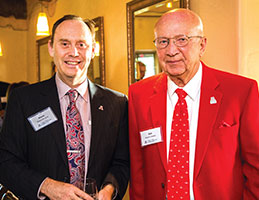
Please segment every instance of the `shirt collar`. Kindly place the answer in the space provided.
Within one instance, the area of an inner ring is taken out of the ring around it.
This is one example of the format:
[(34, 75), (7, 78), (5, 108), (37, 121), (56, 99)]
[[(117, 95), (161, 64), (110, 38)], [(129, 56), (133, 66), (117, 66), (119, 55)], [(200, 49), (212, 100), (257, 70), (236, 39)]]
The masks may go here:
[[(59, 97), (59, 99), (62, 99), (71, 88), (60, 79), (58, 75), (58, 73), (57, 71), (55, 78), (56, 83)], [(76, 87), (72, 89), (76, 89), (82, 98), (87, 102), (88, 100), (87, 95), (88, 97), (88, 89), (87, 91), (88, 85), (88, 79), (87, 79), (77, 87)]]
[[(202, 66), (200, 62), (199, 67), (199, 69), (198, 70), (192, 79), (182, 88), (188, 95), (192, 100), (195, 100), (198, 96), (200, 89), (202, 77)], [(179, 88), (170, 78), (167, 79), (168, 85), (168, 92), (171, 97), (175, 92), (175, 90)]]

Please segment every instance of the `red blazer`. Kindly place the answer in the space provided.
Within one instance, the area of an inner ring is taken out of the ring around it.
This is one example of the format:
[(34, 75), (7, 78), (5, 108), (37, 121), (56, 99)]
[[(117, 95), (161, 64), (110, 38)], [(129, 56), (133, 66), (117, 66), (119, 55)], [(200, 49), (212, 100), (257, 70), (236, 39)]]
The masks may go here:
[[(235, 75), (209, 68), (203, 64), (203, 68), (200, 103), (197, 134), (195, 158), (193, 188), (195, 200), (252, 200), (259, 199), (259, 102), (258, 87), (256, 81)], [(166, 146), (166, 105), (167, 83), (167, 75), (163, 73), (146, 79), (130, 86), (129, 91), (129, 127), (131, 170), (130, 195), (130, 200), (165, 200), (166, 196), (166, 173), (167, 169)], [(161, 126), (163, 142), (141, 147), (140, 131), (146, 130)], [(211, 97), (215, 98), (218, 103), (210, 104)]]

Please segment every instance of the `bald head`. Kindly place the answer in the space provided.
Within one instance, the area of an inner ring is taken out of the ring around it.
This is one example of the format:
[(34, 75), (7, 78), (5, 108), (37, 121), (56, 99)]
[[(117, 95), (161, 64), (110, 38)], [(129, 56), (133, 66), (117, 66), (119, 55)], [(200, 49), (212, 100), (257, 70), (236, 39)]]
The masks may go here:
[(194, 35), (192, 34), (203, 36), (203, 26), (202, 22), (200, 18), (197, 14), (190, 10), (186, 9), (175, 9), (173, 10), (168, 12), (163, 15), (162, 16), (157, 22), (154, 30), (156, 35), (159, 30), (159, 29), (163, 29), (165, 27), (170, 27), (174, 28), (175, 35), (181, 34), (190, 35)]

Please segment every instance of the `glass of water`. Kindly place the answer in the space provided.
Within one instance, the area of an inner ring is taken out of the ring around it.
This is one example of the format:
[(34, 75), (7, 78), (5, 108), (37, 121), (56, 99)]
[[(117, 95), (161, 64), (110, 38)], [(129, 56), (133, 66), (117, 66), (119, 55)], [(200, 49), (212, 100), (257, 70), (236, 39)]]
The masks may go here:
[(95, 200), (98, 200), (98, 193), (96, 184), (96, 180), (92, 178), (88, 178), (86, 179), (85, 188), (85, 192), (89, 195)]

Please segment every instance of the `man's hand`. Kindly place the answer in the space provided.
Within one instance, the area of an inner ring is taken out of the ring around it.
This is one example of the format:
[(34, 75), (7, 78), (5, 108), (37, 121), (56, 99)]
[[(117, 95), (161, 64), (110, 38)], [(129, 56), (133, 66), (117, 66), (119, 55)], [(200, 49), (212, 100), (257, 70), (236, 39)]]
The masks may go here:
[(99, 191), (98, 196), (98, 200), (111, 200), (112, 198), (113, 193), (114, 191), (114, 187), (110, 184), (109, 184), (104, 187), (103, 188), (103, 189)]
[(48, 178), (46, 178), (42, 185), (40, 193), (48, 197), (48, 198), (52, 200), (83, 200), (81, 199), (88, 200), (93, 200), (93, 198), (91, 197), (83, 191), (76, 187), (71, 184), (61, 182)]

